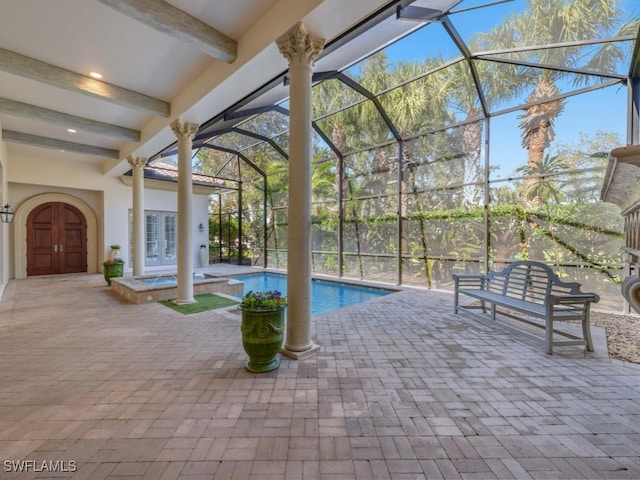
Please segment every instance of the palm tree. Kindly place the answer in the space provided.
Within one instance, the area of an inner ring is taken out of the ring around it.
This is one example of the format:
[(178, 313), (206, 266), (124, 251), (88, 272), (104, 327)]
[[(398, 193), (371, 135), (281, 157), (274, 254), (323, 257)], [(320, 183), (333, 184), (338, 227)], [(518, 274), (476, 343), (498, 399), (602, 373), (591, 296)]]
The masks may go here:
[[(552, 78), (548, 75), (543, 74), (540, 78), (536, 87), (526, 100), (533, 106), (525, 108), (525, 112), (519, 116), (520, 120), (519, 127), (522, 131), (522, 145), (528, 152), (527, 170), (531, 172), (536, 171), (543, 161), (545, 149), (549, 147), (555, 136), (554, 124), (555, 120), (562, 112), (564, 108), (564, 102), (558, 99), (543, 103), (537, 103), (545, 99), (556, 97), (559, 92), (557, 87)], [(527, 187), (527, 198), (532, 206), (540, 205), (542, 198), (537, 194), (539, 182), (537, 178), (528, 177), (524, 180)]]
[(520, 166), (515, 172), (522, 173), (529, 181), (525, 193), (529, 201), (535, 198), (547, 205), (553, 199), (557, 205), (562, 201), (562, 193), (560, 188), (554, 177), (567, 170), (568, 166), (558, 155), (551, 156), (547, 154), (542, 160), (532, 165)]
[[(551, 45), (584, 40), (611, 37), (621, 20), (620, 0), (528, 0), (528, 10), (508, 17), (503, 24), (489, 33), (481, 36), (483, 42), (491, 49), (527, 47), (535, 45)], [(563, 112), (564, 100), (557, 97), (559, 91), (557, 83), (560, 78), (570, 76), (574, 84), (591, 82), (590, 76), (562, 73), (562, 67), (566, 67), (610, 69), (620, 57), (619, 48), (613, 44), (607, 44), (594, 53), (589, 53), (593, 47), (543, 48), (528, 51), (526, 60), (537, 65), (559, 67), (559, 71), (541, 68), (533, 90), (527, 99), (528, 105), (521, 116), (522, 146), (528, 150), (528, 167), (533, 168), (544, 159), (544, 151), (555, 137), (554, 120)], [(529, 196), (531, 205), (538, 205), (541, 199), (535, 195)], [(527, 181), (528, 187), (533, 188), (536, 181)], [(630, 26), (625, 24), (623, 31), (630, 30)]]

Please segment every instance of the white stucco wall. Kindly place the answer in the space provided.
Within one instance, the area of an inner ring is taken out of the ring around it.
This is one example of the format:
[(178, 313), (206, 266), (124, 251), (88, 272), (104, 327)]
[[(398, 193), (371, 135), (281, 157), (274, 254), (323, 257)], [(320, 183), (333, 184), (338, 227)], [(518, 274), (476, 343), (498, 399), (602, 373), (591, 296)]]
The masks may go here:
[[(10, 233), (11, 225), (0, 223), (0, 299), (1, 299), (10, 276)], [(6, 143), (1, 139), (2, 125), (0, 121), (0, 206), (8, 203), (8, 184), (7, 152)]]
[[(104, 240), (103, 244), (104, 258), (108, 257), (110, 244), (118, 244), (122, 246), (123, 259), (125, 260), (125, 271), (129, 271), (133, 268), (130, 261), (128, 213), (132, 208), (132, 189), (117, 179), (118, 185), (104, 191)], [(192, 205), (193, 209), (194, 243), (191, 247), (194, 265), (198, 267), (198, 248), (201, 243), (208, 243), (208, 195), (194, 195)], [(144, 202), (145, 210), (168, 212), (177, 212), (177, 193), (173, 191), (155, 190), (146, 188)], [(174, 268), (170, 266), (165, 265), (161, 266), (146, 266), (144, 271), (165, 270)], [(201, 221), (205, 227), (205, 232), (199, 233), (198, 226)]]
[[(101, 271), (103, 259), (108, 258), (110, 244), (121, 244), (126, 272), (131, 270), (129, 259), (129, 211), (132, 207), (132, 188), (122, 182), (120, 178), (102, 174), (101, 163), (72, 154), (61, 160), (57, 151), (55, 157), (43, 148), (36, 159), (19, 145), (11, 144), (7, 156), (11, 172), (8, 180), (9, 200), (22, 222), (28, 213), (20, 210), (22, 204), (32, 209), (33, 199), (40, 195), (53, 193), (68, 195), (87, 205), (95, 215), (97, 223), (94, 249), (97, 253), (89, 261), (89, 273)], [(193, 204), (194, 243), (191, 247), (194, 263), (197, 267), (197, 258), (198, 248), (201, 243), (207, 243), (208, 215), (208, 195), (194, 195)], [(145, 210), (155, 210), (171, 212), (177, 212), (177, 195), (175, 191), (145, 189)], [(27, 274), (23, 267), (24, 262), (16, 262), (13, 253), (26, 251), (26, 246), (10, 245), (10, 277), (22, 278)], [(23, 239), (14, 232), (18, 226), (14, 225), (11, 237), (22, 243)], [(148, 271), (171, 268), (166, 266), (160, 267), (145, 267)], [(202, 222), (206, 228), (204, 233), (198, 232), (198, 225)]]

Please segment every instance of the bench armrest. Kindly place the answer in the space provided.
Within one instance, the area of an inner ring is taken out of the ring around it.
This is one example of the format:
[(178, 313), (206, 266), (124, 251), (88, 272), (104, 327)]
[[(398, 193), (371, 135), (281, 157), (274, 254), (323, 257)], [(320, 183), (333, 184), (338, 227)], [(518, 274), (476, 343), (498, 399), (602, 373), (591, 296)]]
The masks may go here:
[(487, 280), (487, 275), (479, 274), (453, 274), (452, 277), (454, 281), (455, 287), (456, 292), (459, 287), (475, 287), (483, 289), (485, 288)]
[(586, 293), (584, 294), (577, 294), (560, 296), (552, 295), (547, 296), (545, 303), (553, 305), (560, 304), (583, 303), (597, 303), (599, 300), (599, 295), (592, 293)]

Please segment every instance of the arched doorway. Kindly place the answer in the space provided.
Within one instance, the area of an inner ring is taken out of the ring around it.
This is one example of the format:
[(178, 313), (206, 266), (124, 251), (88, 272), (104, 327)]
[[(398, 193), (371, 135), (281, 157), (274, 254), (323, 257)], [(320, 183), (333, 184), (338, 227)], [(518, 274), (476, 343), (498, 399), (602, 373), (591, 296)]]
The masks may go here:
[(59, 202), (74, 206), (81, 212), (87, 222), (87, 273), (99, 273), (99, 254), (98, 249), (99, 245), (98, 236), (99, 232), (98, 219), (93, 209), (84, 201), (72, 195), (61, 193), (42, 193), (29, 198), (19, 204), (15, 212), (14, 222), (15, 268), (15, 279), (23, 279), (27, 277), (27, 220), (32, 211), (41, 205), (52, 202)]
[(31, 211), (27, 218), (27, 276), (54, 274), (87, 272), (87, 222), (81, 211), (72, 205), (61, 202), (49, 202), (38, 206)]

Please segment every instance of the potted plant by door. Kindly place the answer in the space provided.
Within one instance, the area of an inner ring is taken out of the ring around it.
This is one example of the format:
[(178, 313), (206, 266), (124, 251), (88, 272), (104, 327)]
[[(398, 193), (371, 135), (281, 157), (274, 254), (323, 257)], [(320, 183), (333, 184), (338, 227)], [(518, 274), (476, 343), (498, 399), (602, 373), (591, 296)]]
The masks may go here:
[(109, 259), (112, 260), (121, 259), (122, 257), (121, 246), (117, 244), (112, 244), (114, 245), (110, 245), (110, 250)]
[(103, 271), (104, 277), (110, 287), (111, 285), (111, 279), (114, 277), (123, 277), (124, 261), (120, 258), (114, 258), (116, 259), (109, 258), (103, 262)]
[(243, 298), (239, 307), (242, 312), (242, 320), (241, 327), (243, 347), (249, 358), (244, 367), (249, 371), (257, 373), (267, 372), (278, 368), (279, 362), (277, 355), (282, 346), (284, 329), (284, 316), (287, 303), (286, 298), (277, 290), (272, 291), (248, 292)]
[(200, 247), (198, 255), (199, 257), (199, 261), (200, 267), (207, 267), (209, 263), (209, 255), (208, 246), (205, 244), (201, 244)]

